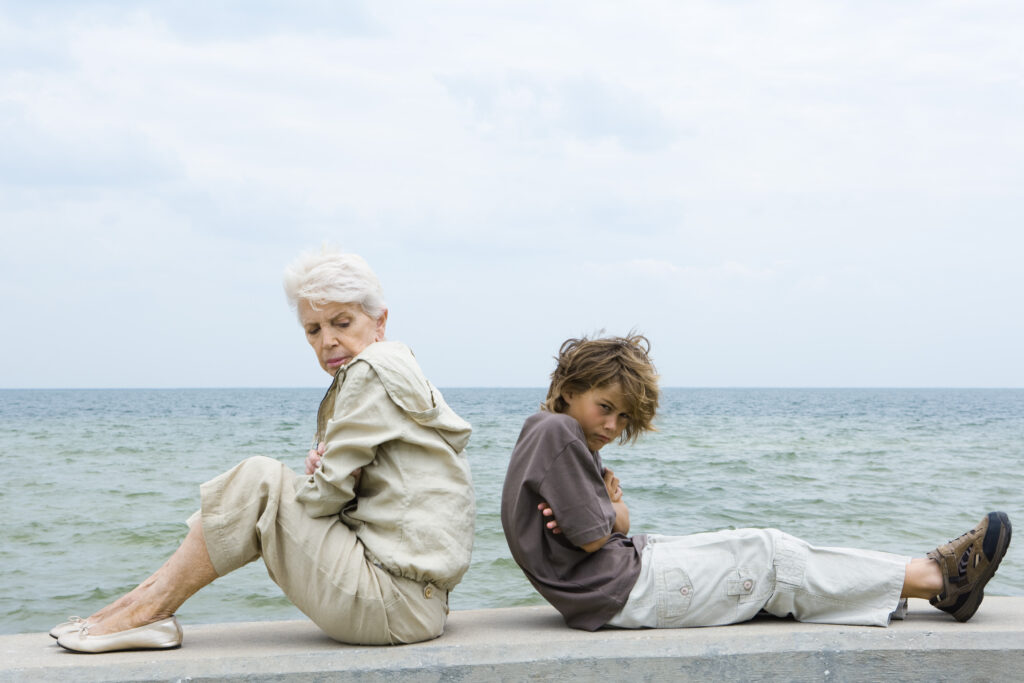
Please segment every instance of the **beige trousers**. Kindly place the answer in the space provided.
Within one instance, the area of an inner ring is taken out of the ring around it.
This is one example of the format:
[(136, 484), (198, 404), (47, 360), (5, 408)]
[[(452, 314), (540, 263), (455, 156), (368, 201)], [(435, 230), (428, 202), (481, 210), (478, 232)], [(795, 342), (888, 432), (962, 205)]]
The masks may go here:
[(189, 519), (190, 526), (200, 517), (208, 551), (215, 569), (220, 577), (262, 556), (271, 579), (281, 587), (287, 597), (331, 638), (350, 644), (391, 644), (416, 642), (434, 638), (442, 634), (447, 616), (447, 592), (429, 584), (392, 575), (367, 559), (363, 544), (337, 516), (308, 517), (303, 506), (295, 500), (295, 474), (281, 462), (265, 457), (252, 457), (201, 486), (201, 510)]

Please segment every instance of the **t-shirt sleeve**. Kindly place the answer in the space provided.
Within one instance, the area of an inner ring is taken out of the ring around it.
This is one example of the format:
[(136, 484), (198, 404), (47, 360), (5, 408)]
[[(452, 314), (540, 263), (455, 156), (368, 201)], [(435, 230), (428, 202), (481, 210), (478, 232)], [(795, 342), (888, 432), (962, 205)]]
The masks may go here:
[(316, 517), (338, 514), (354, 497), (356, 480), (352, 472), (374, 461), (379, 445), (401, 436), (403, 423), (398, 406), (394, 404), (374, 369), (366, 362), (356, 361), (356, 365), (348, 369), (335, 401), (334, 412), (325, 429), (326, 450), (322, 458), (322, 466), (304, 480), (296, 493), (297, 500), (305, 506), (307, 514)]
[(608, 497), (598, 460), (579, 442), (573, 442), (566, 446), (551, 463), (539, 487), (539, 494), (551, 508), (560, 528), (567, 539), (578, 547), (597, 540), (611, 533), (615, 518), (615, 512)]

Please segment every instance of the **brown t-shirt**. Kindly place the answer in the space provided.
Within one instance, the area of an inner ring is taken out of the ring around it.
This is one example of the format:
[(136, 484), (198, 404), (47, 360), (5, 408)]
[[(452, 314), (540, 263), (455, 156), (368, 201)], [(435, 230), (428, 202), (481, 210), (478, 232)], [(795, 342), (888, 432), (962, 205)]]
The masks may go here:
[[(588, 449), (581, 426), (569, 415), (540, 412), (527, 419), (511, 457), (503, 488), (501, 518), (506, 538), (514, 558), (534, 586), (563, 616), (570, 627), (596, 631), (620, 611), (636, 581), (640, 570), (640, 554), (647, 536), (629, 537), (611, 530), (616, 515), (603, 483), (603, 466), (599, 454)], [(545, 527), (548, 519), (541, 515), (537, 505), (543, 501), (550, 506), (563, 534), (555, 534)], [(611, 537), (603, 547), (591, 554), (578, 546), (600, 539), (611, 532)]]

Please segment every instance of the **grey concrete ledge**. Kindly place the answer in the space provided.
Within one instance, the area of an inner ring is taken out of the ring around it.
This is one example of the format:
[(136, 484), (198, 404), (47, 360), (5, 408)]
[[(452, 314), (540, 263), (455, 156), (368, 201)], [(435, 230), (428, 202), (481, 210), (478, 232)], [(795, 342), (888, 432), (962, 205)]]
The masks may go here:
[(923, 680), (1024, 681), (1024, 598), (989, 597), (971, 622), (962, 625), (922, 601), (912, 600), (907, 621), (894, 621), (889, 628), (810, 625), (765, 617), (733, 626), (697, 629), (581, 632), (567, 628), (554, 610), (546, 606), (452, 612), (446, 634), (435, 641), (395, 647), (361, 647), (336, 644), (307, 621), (263, 622), (185, 626), (185, 640), (181, 649), (82, 655), (65, 652), (44, 633), (0, 636), (0, 681), (418, 681), (615, 680), (685, 681), (690, 680), (864, 681)]

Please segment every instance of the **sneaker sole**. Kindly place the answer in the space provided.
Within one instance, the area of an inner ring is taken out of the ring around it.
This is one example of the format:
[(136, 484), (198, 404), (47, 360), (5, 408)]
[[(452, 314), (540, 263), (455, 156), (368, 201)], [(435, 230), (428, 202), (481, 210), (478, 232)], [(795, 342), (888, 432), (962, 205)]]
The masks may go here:
[[(1012, 533), (1012, 527), (1006, 513), (1002, 512), (993, 512), (988, 514), (989, 520), (988, 528), (983, 543), (983, 552), (990, 547), (993, 551), (991, 562), (977, 582), (975, 588), (962, 598), (962, 604), (956, 606), (950, 613), (957, 621), (966, 622), (973, 616), (979, 607), (984, 597), (983, 590), (988, 581), (992, 578), (1008, 548)], [(993, 523), (998, 522), (998, 527)]]

